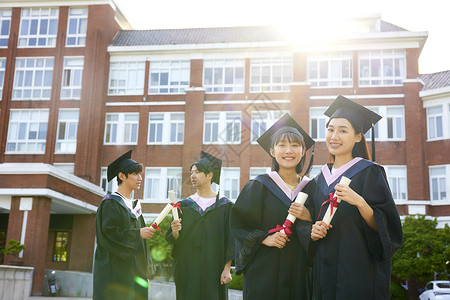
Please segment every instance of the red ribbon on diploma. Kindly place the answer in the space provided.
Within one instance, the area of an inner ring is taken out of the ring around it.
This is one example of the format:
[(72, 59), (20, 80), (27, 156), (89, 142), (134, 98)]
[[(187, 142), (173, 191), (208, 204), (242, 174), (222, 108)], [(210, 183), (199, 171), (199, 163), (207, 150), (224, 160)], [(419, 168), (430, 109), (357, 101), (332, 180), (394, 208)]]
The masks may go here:
[(182, 214), (182, 211), (180, 205), (182, 203), (178, 202), (176, 204), (174, 203), (169, 203), (173, 206), (172, 207), (176, 208), (175, 207), (179, 209)]
[(284, 225), (278, 225), (273, 229), (269, 230), (268, 233), (272, 233), (282, 231), (280, 230), (284, 230), (285, 234), (288, 236), (290, 236), (292, 233), (291, 227), (293, 223), (289, 220), (287, 218), (283, 224)]
[(153, 223), (152, 223), (151, 227), (155, 229), (155, 230), (159, 230), (162, 236), (161, 228), (160, 230), (160, 228), (156, 222), (155, 222)]
[(321, 210), (323, 206), (324, 205), (329, 202), (330, 202), (331, 209), (330, 210), (330, 216), (332, 215), (333, 211), (333, 209), (338, 207), (340, 203), (337, 201), (337, 197), (333, 195), (335, 194), (334, 193), (330, 193), (329, 195), (329, 199), (323, 202), (320, 209), (319, 214), (317, 217), (318, 219), (321, 213)]

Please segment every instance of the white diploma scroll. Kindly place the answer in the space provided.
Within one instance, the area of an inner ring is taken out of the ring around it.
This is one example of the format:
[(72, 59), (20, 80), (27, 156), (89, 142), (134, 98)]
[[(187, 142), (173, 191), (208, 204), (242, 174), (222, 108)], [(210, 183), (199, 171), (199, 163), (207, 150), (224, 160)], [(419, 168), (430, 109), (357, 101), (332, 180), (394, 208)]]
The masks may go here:
[(159, 225), (161, 221), (165, 218), (170, 211), (171, 211), (172, 207), (171, 203), (168, 203), (161, 212), (153, 223), (154, 224)]
[[(171, 190), (167, 193), (169, 194), (169, 199), (171, 203), (176, 204), (175, 194), (173, 190)], [(178, 208), (175, 206), (173, 206), (172, 209), (172, 213), (174, 220), (178, 220), (179, 219), (178, 212)]]
[[(309, 196), (305, 193), (301, 192), (300, 191), (296, 198), (294, 202), (297, 203), (304, 204), (306, 201), (308, 197)], [(295, 222), (296, 218), (296, 217), (290, 214), (289, 213), (286, 219), (293, 223)], [(285, 231), (284, 229), (279, 232), (285, 233)]]
[[(336, 212), (338, 207), (334, 207), (332, 213), (330, 213), (331, 211), (332, 204), (331, 201), (324, 216), (323, 221), (328, 225), (330, 225), (332, 219)], [(340, 181), (339, 183), (347, 186), (350, 184), (351, 180), (348, 178), (344, 176), (342, 176)], [(342, 201), (338, 197), (337, 202), (339, 203)], [(336, 196), (334, 193), (334, 197)]]

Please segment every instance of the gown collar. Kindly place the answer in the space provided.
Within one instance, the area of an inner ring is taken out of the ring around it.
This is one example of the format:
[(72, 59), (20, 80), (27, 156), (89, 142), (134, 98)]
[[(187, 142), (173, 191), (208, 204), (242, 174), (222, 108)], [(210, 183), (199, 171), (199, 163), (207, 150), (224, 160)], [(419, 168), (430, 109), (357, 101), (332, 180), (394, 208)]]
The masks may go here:
[(340, 167), (332, 174), (331, 175), (330, 169), (329, 169), (327, 164), (325, 164), (322, 168), (322, 173), (328, 186), (334, 182), (346, 171), (361, 160), (363, 159), (360, 157), (356, 157), (344, 165)]

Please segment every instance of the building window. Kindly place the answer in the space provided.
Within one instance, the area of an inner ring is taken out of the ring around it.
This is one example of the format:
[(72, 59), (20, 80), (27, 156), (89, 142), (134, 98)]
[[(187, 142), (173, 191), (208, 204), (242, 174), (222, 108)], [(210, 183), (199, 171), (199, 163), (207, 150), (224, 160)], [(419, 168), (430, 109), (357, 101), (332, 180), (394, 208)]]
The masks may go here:
[(446, 191), (447, 187), (446, 178), (446, 167), (444, 166), (441, 166), (437, 167), (429, 167), (430, 178), (431, 194), (431, 200), (447, 200), (447, 195)]
[(6, 148), (6, 153), (33, 153), (40, 154), (45, 153), (45, 149), (49, 114), (49, 109), (41, 110), (34, 110), (10, 110), (10, 116)]
[(262, 174), (266, 174), (270, 172), (271, 172), (271, 167), (251, 167), (250, 170), (250, 180), (255, 179), (258, 175)]
[[(379, 139), (379, 126), (380, 122), (377, 122), (374, 126), (374, 133), (375, 139)], [(370, 129), (365, 133), (365, 137), (367, 141), (370, 141), (372, 137), (372, 130)], [(378, 107), (365, 107), (372, 111), (380, 115)]]
[(175, 193), (175, 197), (179, 199), (181, 196), (181, 188), (182, 172), (182, 168), (176, 167), (169, 168), (146, 168), (145, 173), (145, 180), (144, 201), (151, 201), (161, 203), (166, 203), (168, 200), (168, 192), (172, 189)]
[(428, 131), (428, 139), (432, 140), (433, 139), (438, 139), (443, 137), (443, 111), (442, 106), (436, 106), (434, 107), (428, 107), (427, 109)]
[(222, 194), (230, 200), (234, 202), (237, 198), (239, 194), (240, 188), (240, 169), (238, 168), (222, 168), (221, 172), (220, 185), (220, 190)]
[(85, 46), (86, 41), (86, 37), (88, 16), (88, 8), (69, 8), (69, 14), (67, 28), (66, 46)]
[(365, 51), (359, 53), (359, 86), (363, 87), (366, 86), (386, 86), (401, 85), (403, 80), (406, 78), (406, 53), (402, 50), (379, 50), (375, 51)]
[(252, 132), (251, 137), (251, 142), (256, 144), (256, 140), (268, 129), (281, 117), (289, 111), (281, 111), (277, 110), (269, 111), (255, 111), (257, 110), (251, 112), (251, 128)]
[(317, 53), (308, 55), (308, 79), (312, 87), (349, 87), (353, 86), (352, 71), (352, 52), (328, 52), (326, 53)]
[(251, 80), (250, 87), (250, 92), (277, 91), (289, 91), (289, 82), (291, 82), (293, 77), (292, 62), (292, 57), (282, 57), (280, 58), (265, 58), (251, 59), (250, 64), (250, 76)]
[(185, 89), (189, 87), (190, 75), (190, 61), (151, 61), (150, 64), (150, 71), (149, 94), (175, 94), (184, 93)]
[(402, 107), (388, 107), (387, 110), (387, 131), (388, 135), (387, 138), (390, 139), (404, 139), (405, 137), (404, 114), (404, 108)]
[(100, 185), (103, 190), (108, 194), (110, 194), (118, 189), (118, 183), (116, 179), (115, 178), (108, 182), (107, 179), (107, 167), (102, 167), (101, 170), (101, 181)]
[(321, 170), (323, 166), (317, 165), (313, 165), (311, 168), (310, 172), (308, 177), (312, 179), (313, 178), (314, 178), (318, 175)]
[(325, 141), (326, 127), (326, 122), (327, 124), (329, 118), (323, 113), (326, 111), (326, 108), (310, 108), (310, 134), (313, 139), (319, 141)]
[(53, 254), (53, 261), (56, 262), (66, 262), (68, 259), (68, 250), (69, 236), (69, 232), (67, 231), (57, 231), (55, 235), (55, 244)]
[(407, 170), (406, 166), (385, 166), (387, 176), (389, 184), (394, 200), (407, 200)]
[(64, 62), (62, 78), (61, 99), (75, 99), (79, 100), (81, 96), (81, 90), (82, 78), (84, 62), (84, 57), (78, 58), (68, 58), (64, 58)]
[(31, 8), (29, 9), (22, 9), (21, 20), (18, 43), (18, 47), (55, 47), (56, 43), (59, 11), (57, 8)]
[(10, 9), (1, 9), (0, 12), (0, 48), (4, 48), (8, 47), (8, 43), (10, 32), (11, 18), (12, 14), (12, 10)]
[(16, 58), (16, 66), (13, 89), (13, 100), (49, 100), (51, 96), (54, 59), (52, 58)]
[(245, 62), (243, 59), (237, 60), (231, 59), (229, 60), (205, 60), (203, 74), (204, 74), (203, 83), (206, 92), (215, 93), (231, 93), (244, 92), (244, 76)]
[(2, 99), (5, 76), (6, 60), (6, 59), (7, 58), (0, 58), (0, 100)]
[(149, 123), (148, 140), (148, 144), (183, 144), (184, 138), (184, 120), (185, 116), (184, 112), (168, 113), (170, 112), (161, 112), (157, 113), (149, 113)]
[(204, 127), (203, 144), (240, 144), (241, 140), (241, 112), (205, 112), (204, 117)]
[(139, 119), (139, 113), (107, 113), (106, 116), (105, 132), (105, 136), (104, 145), (128, 145), (137, 144), (138, 131)]
[(57, 132), (57, 139), (56, 144), (55, 153), (76, 153), (77, 135), (77, 131), (79, 115), (79, 110), (61, 110), (59, 113), (58, 127)]
[(145, 72), (145, 62), (111, 62), (110, 68), (109, 90), (108, 95), (143, 95), (144, 90)]

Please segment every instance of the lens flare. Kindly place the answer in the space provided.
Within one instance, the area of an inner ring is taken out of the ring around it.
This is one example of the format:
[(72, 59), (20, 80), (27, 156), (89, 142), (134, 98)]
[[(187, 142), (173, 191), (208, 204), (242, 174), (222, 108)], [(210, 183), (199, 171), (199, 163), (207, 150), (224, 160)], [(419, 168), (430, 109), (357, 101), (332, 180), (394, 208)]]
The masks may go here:
[(151, 256), (153, 260), (153, 261), (157, 262), (161, 262), (161, 261), (165, 260), (166, 256), (165, 250), (161, 247), (155, 247), (151, 249)]

